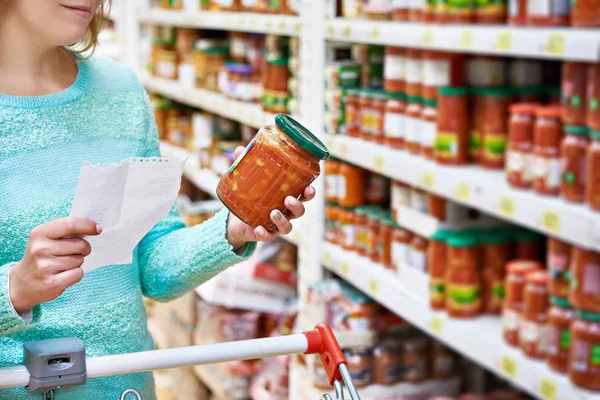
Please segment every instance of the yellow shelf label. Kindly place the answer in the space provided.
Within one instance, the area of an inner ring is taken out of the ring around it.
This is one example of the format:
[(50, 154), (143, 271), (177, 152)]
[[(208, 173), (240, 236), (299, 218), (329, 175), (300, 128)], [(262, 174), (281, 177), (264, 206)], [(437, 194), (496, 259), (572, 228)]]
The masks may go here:
[(560, 233), (560, 217), (557, 212), (549, 211), (544, 211), (542, 218), (542, 228), (549, 231), (553, 233)]
[(469, 30), (462, 30), (460, 34), (458, 44), (460, 49), (472, 49), (473, 47), (473, 31)]
[(325, 140), (325, 146), (329, 149), (331, 149), (333, 146), (333, 141), (330, 137), (326, 137)]
[(251, 17), (249, 24), (251, 28), (256, 28), (257, 26), (257, 19), (253, 17)]
[(295, 31), (296, 33), (300, 33), (301, 29), (302, 26), (300, 22), (297, 22), (295, 26)]
[(373, 279), (372, 278), (369, 282), (368, 287), (368, 293), (373, 296), (376, 296), (378, 292), (379, 286), (378, 281)]
[(495, 39), (494, 45), (494, 49), (498, 51), (510, 51), (512, 46), (512, 35), (510, 32), (506, 31), (501, 31), (503, 32), (499, 32)]
[(539, 392), (545, 400), (558, 400), (557, 394), (558, 390), (557, 384), (551, 380), (547, 378), (543, 378), (540, 382)]
[(443, 326), (443, 321), (441, 317), (437, 315), (434, 315), (429, 321), (428, 325), (433, 334), (437, 335), (435, 336), (439, 336), (442, 334)]
[(428, 189), (432, 189), (434, 186), (434, 176), (432, 172), (425, 172), (422, 178), (421, 182), (424, 187)]
[(370, 35), (370, 39), (373, 40), (380, 40), (381, 38), (381, 26), (378, 24), (374, 24), (373, 28)]
[(286, 23), (285, 20), (281, 20), (278, 25), (278, 29), (282, 31), (285, 31), (286, 27)]
[(420, 40), (421, 44), (425, 46), (432, 46), (434, 41), (434, 32), (433, 28), (429, 27), (425, 27), (423, 31)]
[(349, 264), (346, 262), (342, 262), (342, 263), (340, 266), (340, 271), (341, 275), (345, 277), (348, 276), (349, 272)]
[(328, 265), (331, 265), (332, 261), (332, 257), (329, 251), (325, 251), (323, 255), (323, 262)]
[(350, 38), (352, 33), (350, 25), (346, 25), (343, 29), (342, 33), (343, 37), (348, 38)]
[(469, 202), (470, 200), (470, 188), (467, 184), (463, 183), (459, 183), (456, 190), (456, 197), (460, 200), (465, 202)]
[(347, 157), (348, 153), (348, 145), (345, 143), (341, 143), (339, 147), (339, 153), (342, 158), (343, 158)]
[(327, 35), (329, 38), (333, 37), (334, 33), (334, 28), (333, 24), (328, 24), (327, 29)]
[(550, 33), (547, 40), (546, 47), (546, 52), (551, 55), (561, 56), (564, 54), (565, 46), (565, 38), (563, 34), (559, 33)]
[(376, 154), (374, 160), (374, 169), (380, 172), (384, 170), (385, 162), (385, 158), (380, 154)]
[(516, 379), (518, 371), (518, 365), (516, 360), (509, 356), (503, 356), (500, 362), (500, 368), (501, 372), (508, 376), (508, 377), (512, 379)]
[(267, 20), (266, 25), (265, 23), (266, 30), (267, 32), (271, 32), (273, 29), (273, 22), (271, 20)]
[(515, 213), (515, 203), (514, 199), (511, 198), (506, 196), (502, 196), (500, 199), (499, 206), (499, 212), (503, 215), (509, 217), (514, 217)]

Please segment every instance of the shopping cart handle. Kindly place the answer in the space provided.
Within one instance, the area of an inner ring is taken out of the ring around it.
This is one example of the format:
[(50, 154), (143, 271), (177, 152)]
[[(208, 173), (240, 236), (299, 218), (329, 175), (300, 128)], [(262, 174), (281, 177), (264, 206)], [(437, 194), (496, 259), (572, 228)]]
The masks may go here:
[(340, 371), (339, 366), (346, 363), (345, 358), (337, 340), (330, 326), (324, 323), (319, 323), (313, 331), (309, 331), (302, 333), (307, 337), (308, 347), (305, 354), (318, 354), (325, 371), (332, 386), (335, 380), (341, 380), (342, 378)]

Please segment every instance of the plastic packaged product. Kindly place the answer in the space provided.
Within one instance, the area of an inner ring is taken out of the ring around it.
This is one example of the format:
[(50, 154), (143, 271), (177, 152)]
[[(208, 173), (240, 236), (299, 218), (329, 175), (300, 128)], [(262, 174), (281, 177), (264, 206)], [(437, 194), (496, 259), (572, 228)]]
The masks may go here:
[(508, 15), (509, 13), (508, 23), (511, 25), (525, 25), (527, 20), (527, 16), (528, 0), (509, 0), (508, 5)]
[(571, 343), (569, 355), (569, 376), (572, 382), (577, 386), (591, 390), (600, 390), (600, 368), (598, 368), (598, 353), (600, 346), (600, 314), (587, 312), (580, 310), (576, 310), (576, 319), (572, 322), (570, 331), (571, 339)]
[(572, 246), (571, 245), (553, 237), (548, 237), (547, 255), (546, 259), (549, 276), (550, 278), (548, 288), (550, 296), (563, 298), (567, 298), (569, 294), (570, 281), (568, 276), (572, 250)]
[(582, 310), (587, 312), (600, 313), (600, 253), (578, 247), (573, 247), (570, 269), (570, 284), (569, 300), (575, 309)]
[(368, 217), (367, 219), (368, 209), (365, 207), (356, 207), (355, 210), (355, 237), (356, 249), (357, 253), (361, 256), (367, 256), (369, 235), (368, 226)]
[(596, 27), (600, 26), (600, 4), (595, 0), (578, 0), (571, 3), (571, 25), (578, 27)]
[(358, 137), (360, 133), (359, 114), (360, 116), (359, 107), (359, 92), (356, 90), (349, 90), (346, 92), (344, 112), (345, 118), (346, 135), (352, 137)]
[(586, 154), (589, 143), (588, 129), (584, 126), (576, 126), (566, 125), (564, 128), (565, 135), (562, 140), (560, 148), (561, 160), (561, 174), (560, 193), (561, 197), (567, 201), (574, 202), (583, 202), (585, 197), (586, 177)]
[(422, 127), (422, 109), (423, 111), (422, 99), (418, 97), (408, 96), (408, 104), (405, 111), (405, 147), (411, 154), (420, 154)]
[(437, 131), (437, 100), (424, 99), (423, 102), (424, 107), (421, 114), (421, 120), (420, 125), (421, 129), (420, 138), (420, 154), (429, 159), (434, 159), (434, 148)]
[(409, 48), (410, 49), (406, 49), (405, 68), (405, 93), (409, 96), (417, 97), (421, 95), (421, 91), (423, 67), (422, 52), (421, 50)]
[(410, 187), (402, 182), (393, 180), (392, 182), (391, 197), (391, 211), (392, 219), (398, 222), (398, 209), (401, 207), (408, 207), (410, 202)]
[(371, 118), (372, 134), (368, 137), (374, 142), (379, 144), (383, 144), (385, 139), (384, 134), (384, 119), (385, 111), (387, 100), (387, 96), (383, 93), (377, 93), (373, 95), (372, 102), (372, 113)]
[(382, 385), (391, 385), (399, 381), (402, 367), (400, 359), (399, 343), (389, 340), (385, 340), (373, 349), (373, 367), (374, 383)]
[(543, 66), (542, 61), (525, 59), (514, 59), (509, 64), (509, 81), (511, 86), (516, 87), (535, 87), (542, 84), (543, 72)]
[(373, 104), (373, 98), (370, 91), (366, 90), (362, 90), (360, 93), (359, 102), (359, 117), (360, 137), (364, 140), (371, 140), (370, 137), (373, 133), (373, 128), (372, 124), (374, 111)]
[(403, 337), (399, 340), (400, 348), (400, 361), (401, 367), (400, 376), (400, 380), (404, 382), (419, 382), (429, 378), (431, 369), (430, 360), (430, 341), (423, 335), (413, 335)]
[(575, 316), (575, 314), (568, 301), (564, 298), (552, 296), (550, 300), (551, 305), (548, 314), (547, 340), (546, 353), (546, 361), (548, 366), (555, 371), (562, 373), (566, 373), (568, 369), (568, 358), (571, 341), (570, 326)]
[(498, 1), (494, 0), (476, 0), (475, 3), (474, 19), (476, 23), (487, 24), (503, 24), (506, 22), (507, 14), (507, 0), (502, 0)]
[(333, 244), (339, 244), (339, 216), (340, 208), (336, 206), (332, 203), (328, 203), (326, 207), (326, 222), (325, 237), (327, 241)]
[(592, 130), (600, 130), (600, 63), (595, 63), (593, 64), (589, 64), (587, 71), (587, 105), (586, 116), (587, 126)]
[(434, 340), (432, 344), (432, 378), (437, 379), (447, 379), (456, 375), (456, 370), (458, 362), (458, 356), (450, 349), (439, 342)]
[(532, 171), (533, 187), (537, 193), (547, 195), (557, 195), (559, 191), (560, 181), (560, 152), (559, 148), (562, 137), (562, 132), (560, 120), (560, 109), (555, 106), (548, 106), (536, 108), (536, 120), (534, 126), (533, 167)]
[(468, 219), (468, 208), (464, 207), (453, 201), (449, 201), (442, 197), (431, 193), (427, 193), (427, 213), (442, 222), (459, 222)]
[(454, 23), (461, 24), (472, 23), (474, 16), (474, 0), (440, 0), (436, 8), (437, 14), (437, 22), (444, 23)]
[(343, 249), (350, 251), (356, 251), (355, 234), (355, 216), (354, 212), (352, 208), (341, 208), (338, 215), (339, 231), (339, 243)]
[(468, 86), (484, 87), (493, 86), (501, 86), (507, 83), (506, 68), (506, 63), (504, 59), (499, 57), (478, 55), (467, 59), (466, 66), (466, 82)]
[(221, 180), (217, 188), (217, 195), (227, 208), (244, 221), (254, 227), (262, 225), (266, 230), (275, 231), (276, 227), (270, 220), (270, 212), (276, 209), (286, 215), (290, 212), (284, 207), (284, 199), (288, 196), (299, 197), (303, 191), (320, 173), (319, 161), (327, 158), (329, 154), (325, 146), (308, 130), (289, 116), (277, 115), (275, 119), (275, 125), (263, 127), (246, 149), (243, 155), (238, 158)]
[(366, 200), (368, 204), (373, 205), (378, 205), (383, 206), (388, 204), (390, 199), (390, 179), (386, 177), (379, 174), (370, 172), (368, 175), (366, 195)]
[(395, 224), (391, 218), (390, 213), (385, 213), (381, 218), (381, 223), (379, 233), (380, 257), (380, 261), (387, 269), (396, 270), (392, 258), (392, 237), (393, 231)]
[(535, 260), (540, 261), (544, 260), (543, 245), (543, 236), (535, 232), (525, 229), (517, 228), (514, 234), (514, 238), (515, 258), (521, 260)]
[(519, 330), (524, 299), (525, 279), (528, 274), (534, 272), (542, 270), (542, 266), (538, 261), (522, 260), (516, 260), (506, 264), (505, 297), (503, 305), (503, 335), (505, 342), (513, 346), (519, 346)]
[(367, 176), (368, 178), (367, 171), (361, 168), (343, 162), (340, 166), (338, 173), (338, 184), (337, 188), (338, 200), (339, 205), (345, 207), (353, 207), (363, 205), (366, 201)]
[(409, 204), (410, 208), (416, 211), (423, 213), (427, 213), (427, 206), (428, 208), (427, 199), (427, 193), (419, 188), (413, 187), (410, 191), (409, 200)]
[(527, 24), (534, 26), (564, 26), (569, 25), (569, 0), (527, 0)]
[(392, 148), (399, 149), (404, 148), (405, 123), (406, 96), (402, 93), (387, 93), (388, 97), (386, 103), (384, 117), (384, 128), (385, 144)]
[(397, 225), (394, 229), (392, 236), (392, 261), (396, 269), (402, 265), (409, 265), (409, 260), (412, 237), (412, 233), (398, 226)]
[(530, 358), (543, 359), (546, 353), (547, 337), (548, 309), (548, 292), (547, 288), (548, 276), (545, 271), (538, 271), (526, 275), (526, 281), (523, 299), (523, 310), (521, 314), (521, 319), (519, 331), (519, 338), (520, 346), (524, 354)]
[(371, 261), (376, 262), (380, 262), (380, 245), (379, 241), (380, 237), (381, 222), (380, 209), (371, 209), (367, 214), (367, 256)]
[(483, 144), (480, 163), (487, 168), (496, 169), (500, 169), (504, 167), (504, 156), (506, 149), (508, 130), (509, 105), (512, 97), (512, 90), (509, 88), (486, 88), (481, 92), (482, 98), (484, 115), (482, 123), (481, 131), (483, 139)]
[(482, 137), (482, 131), (484, 118), (485, 114), (484, 109), (485, 103), (483, 100), (482, 91), (486, 88), (474, 87), (470, 89), (471, 94), (470, 99), (469, 128), (469, 134), (468, 153), (470, 161), (477, 163), (481, 160)]
[(532, 183), (532, 156), (533, 142), (534, 116), (537, 105), (524, 103), (519, 103), (511, 105), (510, 110), (508, 145), (506, 156), (506, 171), (508, 183), (514, 187), (525, 189), (530, 188)]
[(469, 138), (467, 88), (461, 87), (444, 87), (439, 89), (438, 95), (437, 120), (437, 131), (435, 148), (434, 152), (437, 163), (456, 165), (468, 163), (468, 144)]
[(385, 50), (384, 69), (384, 80), (383, 87), (386, 92), (390, 92), (399, 93), (404, 91), (405, 67), (405, 49), (400, 47), (386, 46)]
[(562, 110), (561, 114), (562, 122), (569, 125), (576, 125), (583, 126), (586, 122), (586, 84), (588, 64), (577, 62), (564, 62), (562, 65), (561, 89), (562, 95)]
[(586, 156), (587, 161), (586, 172), (587, 183), (586, 186), (586, 202), (589, 207), (595, 210), (600, 210), (600, 131), (593, 131), (590, 133), (592, 141), (588, 148)]
[(359, 388), (364, 387), (372, 383), (373, 379), (373, 359), (370, 350), (365, 347), (359, 347), (357, 348), (352, 348), (344, 351), (344, 355), (347, 361), (347, 364), (350, 375), (355, 386)]
[(512, 256), (512, 239), (510, 235), (506, 230), (500, 229), (493, 229), (485, 232), (482, 236), (481, 252), (482, 262), (482, 288), (483, 312), (487, 314), (501, 314), (504, 295), (505, 266)]
[(426, 272), (427, 266), (427, 254), (428, 240), (418, 235), (414, 235), (411, 242), (411, 248), (409, 258), (409, 265), (414, 268), (420, 271)]
[(480, 314), (482, 305), (481, 296), (481, 279), (479, 269), (480, 264), (477, 238), (473, 234), (461, 233), (450, 236), (447, 241), (448, 251), (448, 263), (445, 277), (446, 287), (446, 295), (445, 304), (446, 310), (449, 316), (455, 318), (471, 318)]
[(427, 268), (429, 276), (429, 300), (430, 308), (434, 310), (443, 310), (445, 307), (445, 275), (447, 263), (447, 248), (446, 241), (451, 234), (451, 232), (443, 230), (438, 230), (430, 239), (427, 252)]

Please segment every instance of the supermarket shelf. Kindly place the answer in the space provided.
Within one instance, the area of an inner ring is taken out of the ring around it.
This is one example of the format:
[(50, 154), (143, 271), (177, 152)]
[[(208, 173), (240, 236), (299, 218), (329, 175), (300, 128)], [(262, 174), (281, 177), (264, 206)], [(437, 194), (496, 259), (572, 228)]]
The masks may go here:
[(452, 167), (439, 165), (429, 160), (381, 145), (343, 136), (327, 136), (325, 142), (332, 155), (346, 161), (445, 197), (518, 225), (522, 225), (583, 247), (600, 250), (600, 214), (592, 211), (583, 205), (570, 204), (560, 199), (538, 195), (530, 191), (515, 190), (506, 183), (504, 171), (491, 171), (475, 166)]
[(263, 111), (260, 105), (255, 103), (250, 103), (229, 99), (223, 94), (186, 86), (181, 84), (177, 81), (153, 77), (147, 74), (142, 74), (141, 80), (143, 84), (148, 91), (154, 92), (187, 105), (199, 108), (246, 125), (257, 127), (273, 123), (274, 115)]
[(520, 28), (504, 25), (491, 26), (477, 25), (443, 25), (401, 22), (385, 22), (337, 18), (327, 21), (326, 38), (337, 41), (367, 43), (471, 53), (495, 54), (509, 56), (520, 56), (530, 58), (562, 59), (588, 61), (600, 61), (600, 36), (597, 29), (551, 28)]
[[(382, 266), (334, 245), (326, 244), (322, 259), (323, 265), (414, 325), (491, 371), (505, 378), (537, 398), (551, 400), (561, 399), (578, 400), (600, 399), (600, 395), (579, 389), (572, 385), (567, 377), (553, 372), (542, 362), (529, 359), (523, 356), (520, 351), (505, 344), (501, 335), (501, 320), (497, 317), (487, 316), (468, 321), (449, 319), (445, 313), (432, 311), (428, 305), (427, 297), (420, 296), (412, 289), (413, 279), (404, 276), (402, 271), (396, 275)], [(422, 280), (427, 280), (423, 272), (414, 272), (423, 275)]]
[(194, 373), (210, 390), (216, 398), (223, 399), (232, 398), (238, 400), (249, 398), (248, 383), (246, 378), (233, 378), (225, 376), (215, 365), (197, 365), (193, 367)]
[[(377, 334), (375, 331), (367, 332), (336, 331), (335, 331), (333, 331), (341, 348), (366, 347), (373, 347), (377, 342)], [(303, 332), (313, 330), (314, 328), (320, 321), (313, 321), (303, 313), (301, 313), (298, 319), (299, 319), (298, 325), (299, 331)]]
[(204, 29), (227, 30), (281, 35), (290, 36), (296, 36), (300, 33), (301, 25), (299, 17), (251, 13), (227, 12), (196, 12), (192, 13), (183, 11), (179, 11), (155, 9), (149, 9), (142, 12), (140, 19), (141, 23), (167, 25), (181, 27)]

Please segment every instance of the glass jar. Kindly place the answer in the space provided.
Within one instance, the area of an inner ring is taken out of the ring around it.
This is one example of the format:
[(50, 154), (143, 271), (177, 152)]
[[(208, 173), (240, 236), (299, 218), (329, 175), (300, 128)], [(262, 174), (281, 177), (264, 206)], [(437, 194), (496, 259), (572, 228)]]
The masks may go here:
[(373, 119), (374, 109), (373, 98), (369, 90), (363, 90), (360, 92), (359, 103), (360, 133), (360, 138), (364, 140), (370, 140), (373, 133), (372, 121)]
[(531, 260), (542, 261), (544, 260), (543, 245), (543, 236), (535, 232), (525, 229), (517, 228), (514, 232), (515, 258), (521, 260)]
[(429, 276), (429, 298), (430, 308), (434, 310), (443, 310), (445, 307), (445, 277), (447, 262), (447, 254), (448, 252), (446, 242), (451, 235), (451, 231), (439, 230), (434, 233), (430, 239), (427, 251), (427, 269)]
[(405, 147), (411, 154), (419, 154), (421, 145), (420, 136), (422, 132), (422, 99), (418, 97), (408, 96), (408, 104), (405, 113)]
[(417, 49), (408, 48), (406, 49), (405, 68), (405, 92), (408, 96), (417, 97), (421, 95), (422, 87), (421, 89), (422, 82), (423, 64), (422, 55), (422, 51)]
[(550, 279), (549, 282), (549, 294), (554, 297), (567, 298), (569, 294), (570, 281), (569, 280), (569, 268), (572, 250), (572, 246), (571, 245), (553, 237), (548, 237), (547, 254), (546, 261)]
[(246, 223), (253, 227), (262, 226), (267, 230), (274, 232), (276, 227), (270, 218), (271, 210), (277, 210), (287, 216), (289, 212), (284, 205), (284, 201), (287, 196), (299, 198), (305, 188), (320, 175), (319, 161), (327, 158), (329, 154), (326, 147), (314, 135), (298, 122), (286, 115), (276, 115), (275, 124), (261, 128), (244, 152), (234, 163), (220, 181), (217, 188), (218, 197), (228, 209)]
[(367, 213), (367, 256), (371, 261), (376, 262), (380, 262), (380, 255), (381, 257), (379, 238), (380, 240), (380, 231), (381, 227), (380, 214), (380, 209), (374, 209)]
[(438, 0), (425, 0), (422, 14), (422, 18), (423, 22), (428, 23), (433, 23), (437, 22), (437, 4)]
[(421, 121), (420, 125), (421, 129), (420, 140), (420, 154), (429, 159), (434, 159), (434, 148), (437, 131), (437, 100), (424, 99), (423, 101), (424, 107), (421, 114)]
[(467, 24), (473, 22), (474, 12), (474, 1), (470, 0), (465, 1), (445, 0), (441, 0), (441, 6), (439, 2), (436, 9), (437, 13), (437, 21), (444, 24), (446, 23)]
[(600, 313), (600, 253), (578, 247), (573, 247), (572, 256), (570, 267), (570, 284), (569, 300), (574, 308), (585, 311), (595, 313)]
[(352, 348), (344, 351), (344, 355), (347, 361), (347, 367), (355, 387), (360, 388), (367, 386), (373, 382), (373, 360), (370, 349), (363, 347), (359, 347), (357, 348)]
[(568, 358), (570, 346), (570, 326), (575, 316), (575, 314), (569, 303), (566, 299), (559, 297), (550, 297), (551, 306), (548, 312), (548, 324), (546, 354), (546, 362), (549, 367), (554, 370), (561, 373), (566, 373), (568, 369)]
[(448, 86), (452, 84), (451, 79), (452, 68), (451, 61), (451, 57), (446, 53), (431, 51), (423, 51), (423, 72), (421, 96), (426, 99), (436, 100), (437, 94), (439, 88)]
[(505, 24), (507, 15), (507, 2), (505, 1), (479, 0), (475, 2), (474, 18), (476, 23), (485, 24)]
[(395, 266), (392, 259), (392, 236), (395, 224), (388, 212), (381, 216), (380, 224), (381, 223), (379, 234), (380, 256), (380, 262), (388, 269), (392, 270), (396, 270)]
[(366, 200), (368, 204), (373, 205), (378, 205), (383, 206), (389, 204), (390, 198), (390, 179), (382, 175), (372, 172), (368, 172), (368, 181), (366, 193)]
[(528, 0), (509, 0), (508, 9), (509, 17), (507, 22), (511, 25), (526, 25), (527, 20), (527, 16)]
[(405, 67), (405, 49), (400, 47), (386, 46), (385, 50), (384, 67), (384, 90), (387, 92), (399, 93), (404, 91)]
[(428, 378), (431, 370), (430, 361), (430, 342), (427, 337), (420, 335), (412, 335), (401, 338), (399, 342), (400, 346), (400, 363), (402, 367), (400, 374), (400, 380), (404, 382), (420, 382)]
[(570, 125), (578, 125), (583, 126), (586, 122), (586, 81), (588, 64), (579, 62), (563, 62), (562, 67), (561, 92), (562, 92), (562, 113), (561, 111), (562, 123)]
[(392, 0), (392, 19), (395, 21), (408, 21), (409, 17), (409, 0)]
[(355, 234), (355, 216), (354, 212), (352, 208), (341, 208), (338, 216), (339, 226), (339, 243), (343, 249), (350, 251), (356, 251)]
[(504, 156), (506, 147), (508, 132), (508, 126), (509, 106), (512, 96), (512, 90), (509, 88), (486, 88), (481, 93), (482, 96), (484, 117), (482, 123), (481, 132), (483, 139), (483, 150), (481, 156), (481, 165), (487, 168), (500, 169), (504, 168)]
[(403, 93), (387, 93), (388, 98), (386, 104), (384, 118), (384, 128), (385, 144), (392, 148), (399, 149), (404, 148), (405, 120), (406, 98)]
[(499, 57), (480, 55), (479, 55), (468, 58), (466, 65), (466, 84), (469, 86), (481, 87), (500, 86), (507, 84), (506, 65), (505, 59)]
[(421, 213), (427, 213), (427, 192), (415, 187), (413, 187), (410, 192), (409, 199), (409, 207), (412, 209)]
[(537, 117), (534, 126), (533, 168), (532, 172), (533, 188), (537, 193), (547, 195), (558, 195), (560, 184), (560, 152), (559, 148), (562, 137), (562, 132), (560, 120), (560, 109), (555, 106), (537, 107), (536, 112)]
[(325, 193), (326, 201), (335, 203), (338, 199), (337, 194), (338, 172), (341, 164), (341, 162), (336, 159), (332, 157), (325, 162)]
[(512, 238), (506, 230), (500, 229), (493, 229), (483, 233), (482, 238), (481, 252), (482, 260), (482, 286), (483, 312), (487, 314), (501, 314), (504, 295), (505, 265), (512, 257)]
[(595, 63), (593, 64), (589, 64), (587, 71), (587, 103), (586, 118), (588, 129), (599, 131), (600, 129), (600, 63)]
[(412, 239), (412, 233), (396, 225), (392, 234), (392, 261), (397, 270), (400, 265), (409, 266), (409, 260), (411, 243)]
[(470, 127), (469, 134), (468, 153), (470, 161), (477, 163), (479, 163), (481, 159), (482, 139), (482, 130), (485, 113), (484, 110), (485, 103), (483, 100), (482, 91), (486, 88), (474, 87), (470, 89), (471, 93), (470, 100), (469, 129)]
[(592, 140), (590, 145), (588, 148), (586, 156), (587, 161), (586, 172), (587, 181), (586, 190), (586, 202), (588, 206), (594, 210), (600, 210), (600, 131), (593, 131), (590, 133)]
[(386, 340), (373, 348), (373, 367), (374, 383), (382, 385), (391, 385), (399, 381), (400, 377), (401, 366), (399, 346), (397, 342), (390, 340)]
[[(544, 74), (542, 62), (538, 60), (524, 59), (515, 59), (510, 61), (509, 68), (509, 81), (511, 86), (521, 89), (532, 88), (542, 88)], [(527, 100), (518, 100), (524, 102), (530, 102)]]
[(393, 180), (392, 182), (391, 199), (391, 215), (393, 220), (399, 221), (398, 214), (398, 210), (402, 207), (408, 207), (410, 202), (410, 187), (402, 182)]
[(385, 111), (387, 100), (387, 96), (382, 93), (378, 93), (373, 96), (372, 103), (372, 110), (373, 110), (371, 122), (372, 130), (372, 134), (368, 137), (377, 144), (383, 144), (385, 139), (384, 134), (384, 119)]
[(356, 250), (360, 256), (367, 256), (369, 235), (368, 220), (367, 215), (369, 210), (365, 207), (355, 207), (355, 238)]
[(503, 335), (505, 342), (513, 346), (519, 346), (519, 330), (521, 315), (523, 308), (525, 281), (526, 275), (533, 272), (542, 270), (542, 266), (538, 261), (523, 260), (511, 261), (506, 265), (505, 296), (503, 307), (502, 326), (503, 324)]
[(427, 263), (426, 255), (427, 257), (428, 240), (421, 236), (417, 235), (413, 235), (411, 243), (411, 248), (409, 258), (409, 264), (411, 267), (426, 273)]
[(572, 322), (570, 331), (571, 337), (571, 345), (569, 353), (569, 376), (573, 384), (582, 388), (596, 391), (600, 390), (600, 371), (598, 358), (598, 354), (600, 347), (600, 314), (587, 312), (580, 310), (576, 310), (576, 319)]
[(478, 248), (478, 240), (474, 235), (463, 233), (451, 236), (447, 241), (448, 251), (448, 263), (445, 277), (446, 287), (446, 295), (445, 304), (446, 310), (449, 316), (455, 318), (471, 318), (481, 314), (481, 279), (479, 269), (480, 262)]
[(437, 379), (447, 379), (456, 375), (458, 364), (458, 356), (451, 349), (445, 346), (435, 339), (432, 346), (432, 378)]
[(585, 197), (586, 175), (586, 153), (589, 145), (588, 130), (586, 126), (577, 126), (565, 125), (564, 128), (565, 135), (560, 145), (561, 163), (561, 173), (560, 194), (563, 199), (570, 202), (583, 202)]
[(219, 91), (219, 73), (225, 66), (226, 57), (228, 56), (228, 49), (220, 47), (210, 47), (205, 50), (206, 54), (206, 59), (207, 65), (206, 74), (204, 82), (204, 86), (207, 90), (214, 91)]
[(263, 109), (266, 111), (275, 113), (280, 112), (287, 112), (287, 105), (290, 95), (288, 88), (288, 82), (290, 75), (288, 65), (288, 59), (279, 59), (267, 60), (266, 65), (267, 71), (263, 77)]
[(548, 280), (548, 274), (544, 271), (537, 271), (526, 275), (523, 299), (523, 310), (521, 314), (521, 319), (519, 331), (519, 340), (521, 349), (526, 356), (537, 359), (543, 359), (546, 353), (548, 313), (548, 292), (547, 288)]
[(366, 0), (363, 5), (362, 8), (363, 13), (366, 18), (372, 20), (387, 20), (391, 19), (392, 15), (392, 11), (391, 0)]
[(437, 121), (437, 132), (434, 152), (436, 161), (441, 164), (454, 165), (466, 164), (468, 161), (468, 142), (469, 138), (467, 88), (461, 87), (444, 87), (439, 89), (438, 96)]
[(526, 189), (530, 188), (532, 183), (531, 170), (532, 168), (531, 164), (533, 141), (534, 116), (537, 105), (533, 104), (521, 103), (512, 105), (510, 108), (511, 115), (509, 121), (509, 131), (508, 146), (506, 158), (506, 168), (507, 180), (510, 185), (517, 188)]
[(339, 244), (339, 221), (338, 221), (340, 209), (332, 203), (328, 203), (326, 207), (326, 224), (325, 237), (327, 241), (333, 244)]
[(154, 75), (165, 79), (176, 80), (178, 79), (177, 72), (177, 67), (179, 59), (177, 51), (165, 49), (157, 50), (156, 55), (157, 62), (154, 66)]
[(533, 26), (564, 26), (569, 25), (569, 10), (570, 6), (568, 0), (529, 0), (527, 4), (527, 24)]
[(577, 0), (571, 3), (571, 25), (578, 27), (600, 27), (600, 4), (595, 0)]
[(360, 135), (359, 112), (359, 91), (350, 89), (346, 92), (345, 101), (345, 106), (344, 111), (345, 119), (346, 135), (352, 137), (357, 137)]

